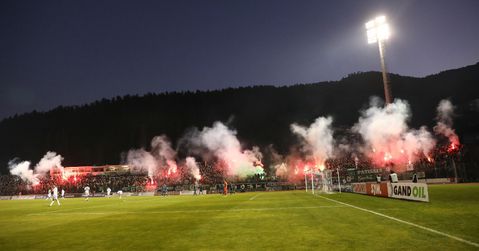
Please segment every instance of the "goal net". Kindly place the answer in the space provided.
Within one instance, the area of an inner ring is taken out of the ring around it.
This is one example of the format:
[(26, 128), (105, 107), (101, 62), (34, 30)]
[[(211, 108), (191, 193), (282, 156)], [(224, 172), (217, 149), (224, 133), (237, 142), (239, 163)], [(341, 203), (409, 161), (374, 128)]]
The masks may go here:
[(334, 189), (333, 178), (333, 174), (331, 170), (325, 170), (321, 171), (317, 171), (311, 174), (311, 173), (305, 175), (305, 186), (307, 187), (306, 191), (314, 193), (333, 193)]

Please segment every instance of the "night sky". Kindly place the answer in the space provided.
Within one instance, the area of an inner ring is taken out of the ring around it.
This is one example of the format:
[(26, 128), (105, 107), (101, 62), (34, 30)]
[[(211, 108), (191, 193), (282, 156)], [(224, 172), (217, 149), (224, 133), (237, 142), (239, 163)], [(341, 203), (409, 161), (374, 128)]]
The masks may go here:
[(188, 90), (207, 90), (260, 84), (285, 85), (333, 80), (338, 80), (352, 72), (380, 70), (377, 45), (367, 45), (364, 23), (378, 14), (386, 15), (391, 25), (393, 34), (387, 45), (386, 60), (390, 71), (398, 74), (421, 77), (444, 70), (466, 66), (479, 62), (479, 1), (449, 0), (369, 1), (362, 0), (328, 1), (243, 1), (199, 1), (98, 1), (4, 1), (0, 1), (0, 119), (16, 114), (34, 110), (45, 111), (60, 105), (78, 105), (119, 95)]

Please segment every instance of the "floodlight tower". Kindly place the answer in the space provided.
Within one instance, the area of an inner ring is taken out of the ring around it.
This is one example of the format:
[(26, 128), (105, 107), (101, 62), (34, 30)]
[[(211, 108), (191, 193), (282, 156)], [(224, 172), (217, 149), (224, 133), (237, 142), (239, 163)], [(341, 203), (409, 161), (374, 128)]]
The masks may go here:
[(385, 16), (379, 16), (365, 24), (367, 31), (368, 43), (370, 44), (374, 43), (378, 43), (382, 73), (384, 88), (386, 105), (392, 103), (392, 98), (390, 82), (388, 77), (387, 72), (384, 56), (384, 50), (385, 45), (384, 41), (388, 39), (390, 35), (390, 31), (389, 26), (386, 20)]

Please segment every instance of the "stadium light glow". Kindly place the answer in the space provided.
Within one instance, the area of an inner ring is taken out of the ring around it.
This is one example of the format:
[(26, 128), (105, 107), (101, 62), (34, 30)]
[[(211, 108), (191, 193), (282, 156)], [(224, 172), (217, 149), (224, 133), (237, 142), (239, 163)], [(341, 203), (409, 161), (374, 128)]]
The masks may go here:
[(367, 34), (368, 42), (369, 44), (378, 42), (379, 41), (387, 40), (390, 36), (390, 29), (385, 17), (386, 16), (379, 16), (365, 24), (367, 30)]
[(367, 32), (367, 39), (369, 44), (378, 43), (379, 50), (381, 63), (382, 72), (383, 80), (385, 95), (385, 105), (392, 103), (392, 98), (391, 89), (387, 73), (386, 66), (384, 58), (384, 41), (390, 37), (391, 32), (385, 16), (379, 16), (374, 19), (369, 21), (365, 25)]

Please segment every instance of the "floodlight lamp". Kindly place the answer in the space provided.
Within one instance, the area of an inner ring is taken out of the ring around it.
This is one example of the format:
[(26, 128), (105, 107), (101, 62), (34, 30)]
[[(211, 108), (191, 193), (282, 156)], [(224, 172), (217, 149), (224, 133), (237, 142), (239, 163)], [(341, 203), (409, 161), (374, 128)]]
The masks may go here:
[(370, 44), (375, 43), (377, 42), (377, 38), (376, 31), (374, 30), (369, 30), (367, 31), (368, 43)]
[(386, 20), (385, 16), (379, 16), (375, 18), (375, 23), (378, 24), (382, 24), (386, 22)]
[(386, 23), (381, 25), (377, 28), (377, 35), (379, 40), (384, 40), (388, 39), (390, 35), (390, 32), (389, 25)]
[(365, 24), (367, 31), (368, 42), (369, 44), (374, 43), (388, 39), (390, 35), (390, 31), (389, 26), (386, 22), (386, 20), (385, 16), (379, 16)]
[(372, 20), (368, 22), (365, 24), (367, 30), (368, 30), (374, 27), (375, 23), (374, 20)]

